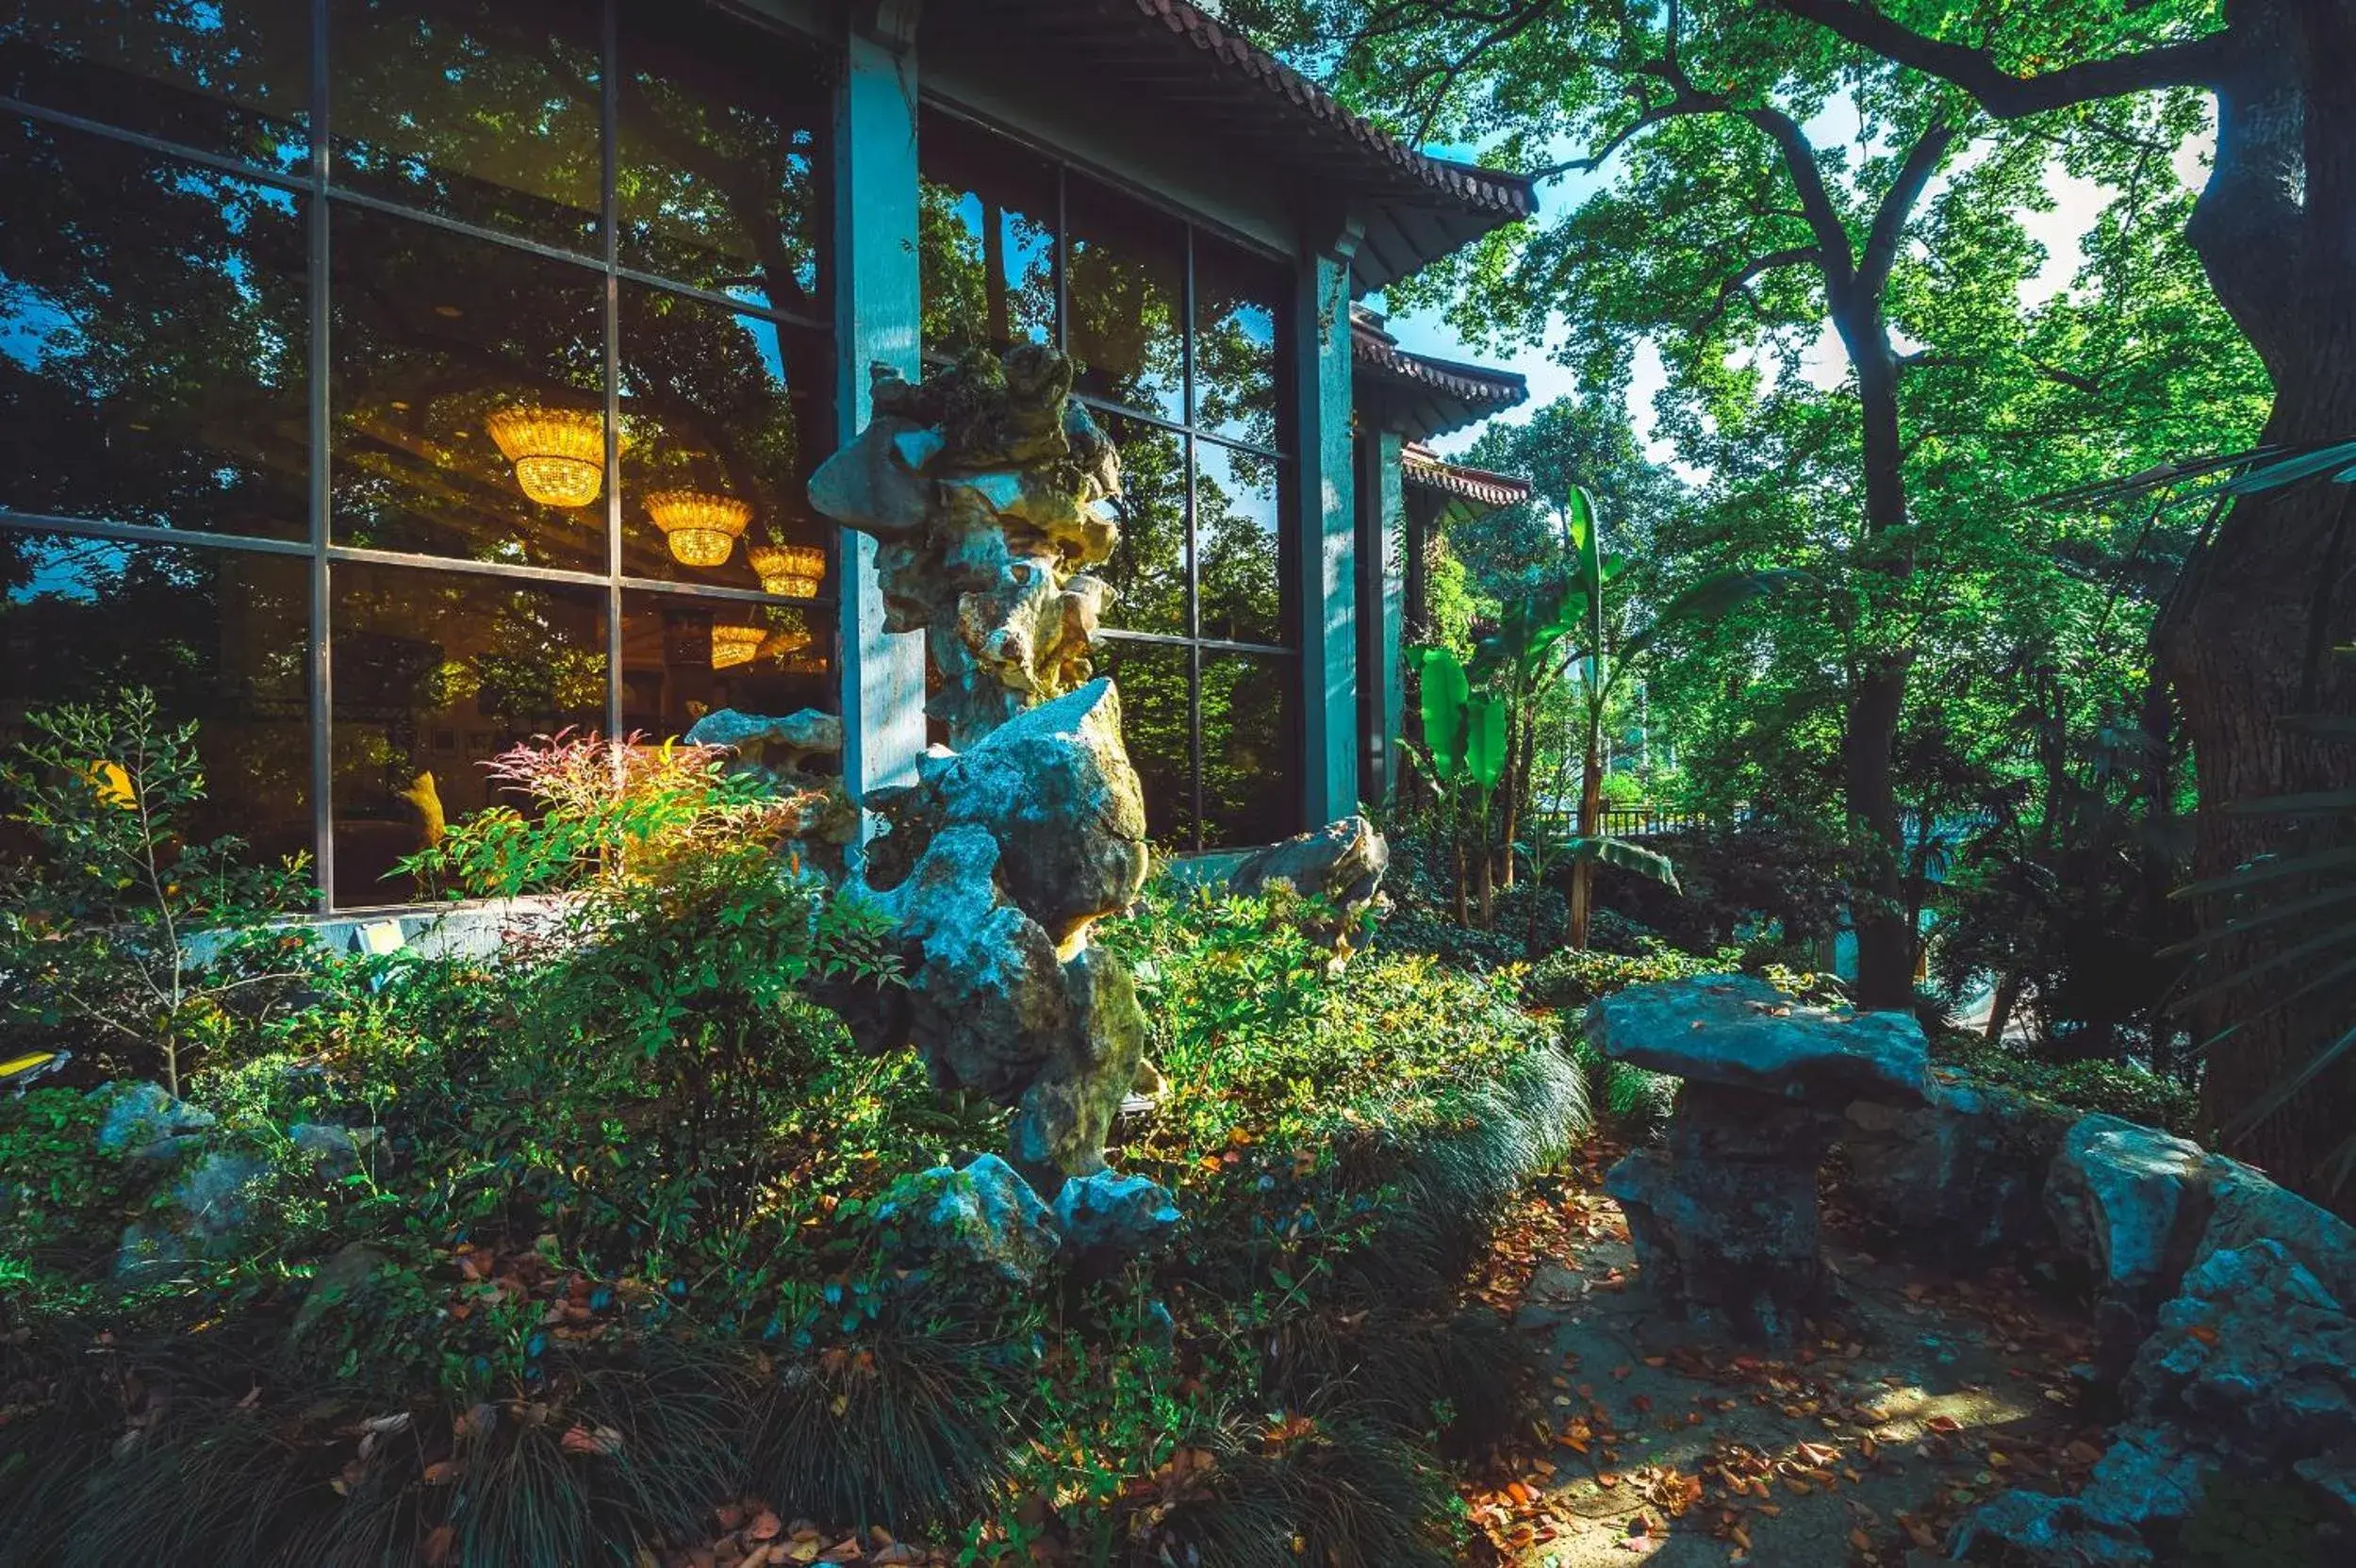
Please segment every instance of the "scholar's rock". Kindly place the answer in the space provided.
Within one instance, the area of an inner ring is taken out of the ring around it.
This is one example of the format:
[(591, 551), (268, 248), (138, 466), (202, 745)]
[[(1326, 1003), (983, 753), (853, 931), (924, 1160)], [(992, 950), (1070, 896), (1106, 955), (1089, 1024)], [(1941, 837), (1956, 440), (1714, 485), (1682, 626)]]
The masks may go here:
[(1012, 1283), (1030, 1284), (1051, 1262), (1062, 1242), (1049, 1211), (1029, 1183), (999, 1157), (983, 1153), (962, 1169), (946, 1165), (902, 1178), (877, 1202), (877, 1218), (901, 1225), (921, 1247), (990, 1271)]
[(1841, 1112), (1860, 1096), (1903, 1108), (1923, 1102), (1927, 1052), (1919, 1024), (1903, 1015), (1856, 1015), (1802, 1006), (1751, 977), (1730, 974), (1629, 988), (1593, 1003), (1587, 1015), (1588, 1036), (1606, 1057), (1684, 1079), (1661, 1147), (1633, 1151), (1607, 1173), (1606, 1188), (1623, 1205), (1645, 1281), (1659, 1301), (1696, 1324), (1748, 1339), (1786, 1343), (1835, 1299), (1819, 1246), (1818, 1168), (1844, 1124)]
[(1145, 1027), (1129, 975), (1117, 956), (1089, 947), (1090, 925), (1133, 902), (1146, 876), (1145, 816), (1139, 782), (1122, 743), (1119, 698), (1108, 680), (1091, 680), (1090, 651), (1110, 589), (1083, 569), (1111, 556), (1119, 529), (1103, 505), (1119, 488), (1118, 455), (1082, 405), (1071, 401), (1072, 365), (1059, 354), (1027, 345), (997, 360), (976, 355), (917, 385), (877, 367), (870, 426), (815, 475), (809, 492), (818, 510), (873, 536), (888, 627), (921, 631), (940, 685), (926, 710), (946, 724), (952, 747), (921, 759), (914, 784), (869, 790), (861, 803), (887, 825), (846, 887), (885, 915), (900, 959), (905, 986), (834, 985), (832, 999), (868, 1049), (914, 1046), (941, 1086), (971, 1090), (1014, 1109), (1010, 1157), (1040, 1187), (1099, 1171), (1114, 1116), (1141, 1072)]
[(964, 753), (939, 759), (917, 784), (883, 801), (890, 832), (872, 848), (865, 876), (851, 887), (891, 918), (902, 957), (904, 983), (849, 1020), (869, 1049), (914, 1045), (944, 1087), (963, 1087), (1016, 1108), (1011, 1156), (1029, 1174), (1087, 1174), (1103, 1167), (1102, 1147), (1141, 1065), (1145, 1027), (1128, 971), (1113, 954), (1088, 946), (1088, 926), (1133, 902), (1146, 875), (1145, 823), (1136, 776), (1118, 743), (1118, 697), (1102, 679), (1006, 723)]
[(1351, 951), (1350, 938), (1362, 913), (1376, 903), (1388, 862), (1388, 842), (1366, 817), (1353, 815), (1252, 852), (1229, 874), (1228, 888), (1239, 895), (1257, 896), (1279, 883), (1302, 897), (1320, 900), (1333, 910), (1333, 919), (1320, 923), (1310, 933), (1336, 949), (1336, 959), (1345, 959)]

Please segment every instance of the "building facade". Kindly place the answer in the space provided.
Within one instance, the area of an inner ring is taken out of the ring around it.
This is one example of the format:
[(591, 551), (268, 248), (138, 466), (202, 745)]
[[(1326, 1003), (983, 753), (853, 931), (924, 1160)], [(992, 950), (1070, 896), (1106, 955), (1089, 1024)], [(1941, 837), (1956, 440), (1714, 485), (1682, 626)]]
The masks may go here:
[(15, 734), (31, 709), (142, 685), (197, 732), (212, 794), (199, 834), (234, 830), (264, 855), (307, 854), (326, 910), (394, 906), (417, 897), (393, 870), (436, 812), (454, 820), (496, 798), (481, 764), (520, 740), (567, 729), (670, 736), (711, 709), (840, 711), (854, 787), (900, 780), (927, 741), (921, 641), (883, 632), (870, 542), (820, 524), (803, 493), (809, 470), (864, 422), (868, 366), (924, 367), (1027, 340), (1061, 346), (1125, 460), (1124, 532), (1098, 668), (1118, 680), (1158, 841), (1178, 851), (1266, 842), (1389, 793), (1400, 724), (1399, 641), (1435, 484), (1463, 505), (1482, 497), (1418, 445), (1521, 399), (1517, 378), (1408, 354), (1352, 302), (1532, 208), (1526, 183), (1404, 149), (1181, 0), (26, 0), (0, 27), (0, 729)]

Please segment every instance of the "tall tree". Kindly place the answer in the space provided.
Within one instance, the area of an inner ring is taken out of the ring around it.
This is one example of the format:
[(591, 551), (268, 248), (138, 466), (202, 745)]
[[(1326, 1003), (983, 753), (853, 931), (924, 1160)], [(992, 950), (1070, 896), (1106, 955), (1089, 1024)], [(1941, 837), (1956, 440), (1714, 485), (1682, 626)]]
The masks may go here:
[[(1851, 833), (1861, 1002), (1881, 1008), (1909, 1005), (1918, 937), (1903, 917), (1901, 817), (1891, 759), (1915, 651), (1899, 608), (1910, 590), (1918, 551), (1910, 519), (1900, 390), (1904, 354), (1892, 327), (1891, 289), (1912, 244), (1922, 242), (1924, 195), (1963, 152), (1977, 118), (1964, 96), (1774, 11), (1741, 4), (1584, 3), (1580, 0), (1305, 0), (1293, 18), (1343, 41), (1335, 77), (1359, 102), (1382, 105), (1409, 136), (1490, 140), (1501, 156), (1537, 166), (1559, 148), (1578, 153), (1547, 171), (1610, 174), (1606, 185), (1561, 222), (1500, 237), (1442, 281), (1472, 284), (1456, 297), (1452, 316), (1469, 335), (1528, 334), (1562, 322), (1590, 385), (1622, 385), (1637, 341), (1656, 340), (1704, 412), (1745, 403), (1759, 385), (1753, 356), (1788, 355), (1827, 322), (1846, 364), (1854, 430), (1854, 524), (1846, 542), (1850, 604), (1844, 676), (1843, 788)], [(1981, 148), (1982, 162), (2025, 182), (2035, 163)]]
[[(2035, 124), (2082, 106), (2181, 88), (2215, 95), (2216, 137), (2213, 172), (2184, 227), (2219, 301), (2263, 362), (2276, 395), (2262, 438), (2288, 446), (2356, 434), (2356, 0), (2105, 0), (2062, 8), (2014, 2), (1962, 10), (1923, 0), (1774, 0), (1785, 10), (1925, 77), (1954, 84), (2001, 122)], [(2344, 487), (2302, 486), (2244, 497), (2223, 517), (2161, 631), (2161, 647), (2186, 714), (2202, 802), (2194, 865), (2204, 878), (2286, 847), (2301, 824), (2280, 817), (2227, 814), (2224, 802), (2345, 785), (2346, 751), (2279, 722), (2298, 712), (2348, 713), (2356, 701), (2356, 671), (2323, 655), (2356, 634), (2348, 533), (2356, 493)], [(2204, 1120), (2222, 1126), (2344, 1027), (2336, 998), (2321, 992), (2291, 1006), (2228, 993), (2211, 1022), (2239, 1022), (2231, 1048), (2214, 1054), (2204, 1084)], [(2356, 1114), (2356, 1065), (2344, 1064), (2281, 1114), (2248, 1131), (2235, 1148), (2295, 1185), (2309, 1182)], [(2254, 965), (2269, 955), (2263, 943), (2244, 956)]]

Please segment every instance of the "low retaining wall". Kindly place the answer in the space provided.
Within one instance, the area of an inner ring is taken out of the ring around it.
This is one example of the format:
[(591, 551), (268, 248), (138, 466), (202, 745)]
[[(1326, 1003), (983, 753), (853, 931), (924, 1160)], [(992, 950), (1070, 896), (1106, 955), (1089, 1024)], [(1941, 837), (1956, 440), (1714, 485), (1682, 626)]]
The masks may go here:
[(2097, 1344), (2093, 1379), (2117, 1391), (2125, 1413), (2084, 1491), (2074, 1498), (2010, 1492), (1967, 1517), (1950, 1549), (1957, 1559), (2036, 1568), (2140, 1568), (2161, 1560), (2216, 1484), (2295, 1484), (2311, 1492), (2319, 1514), (2356, 1527), (2356, 1229), (2255, 1171), (2181, 1138), (2106, 1114), (2077, 1114), (2001, 1088), (1940, 1082), (1926, 1107), (1905, 1111), (1860, 1100), (1846, 1114), (1847, 1196), (1865, 1216), (1959, 1264), (2020, 1249), (2052, 1253), (2092, 1295)]

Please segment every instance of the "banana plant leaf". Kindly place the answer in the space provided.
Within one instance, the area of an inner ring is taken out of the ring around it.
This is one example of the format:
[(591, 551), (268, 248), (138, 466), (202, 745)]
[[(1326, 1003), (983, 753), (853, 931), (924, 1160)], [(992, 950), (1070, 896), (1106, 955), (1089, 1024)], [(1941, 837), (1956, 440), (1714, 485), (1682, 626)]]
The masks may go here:
[(1462, 770), (1465, 754), (1466, 712), (1471, 691), (1465, 668), (1452, 649), (1430, 647), (1409, 650), (1419, 663), (1424, 735), (1435, 779), (1443, 784), (1454, 782)]
[(1594, 836), (1574, 836), (1566, 841), (1563, 851), (1568, 858), (1591, 860), (1617, 867), (1663, 883), (1673, 891), (1682, 892), (1672, 862), (1668, 857), (1621, 838), (1598, 835)]
[(1507, 746), (1507, 702), (1496, 695), (1485, 691), (1472, 694), (1466, 704), (1466, 737), (1465, 767), (1484, 793), (1495, 789), (1504, 772)]

